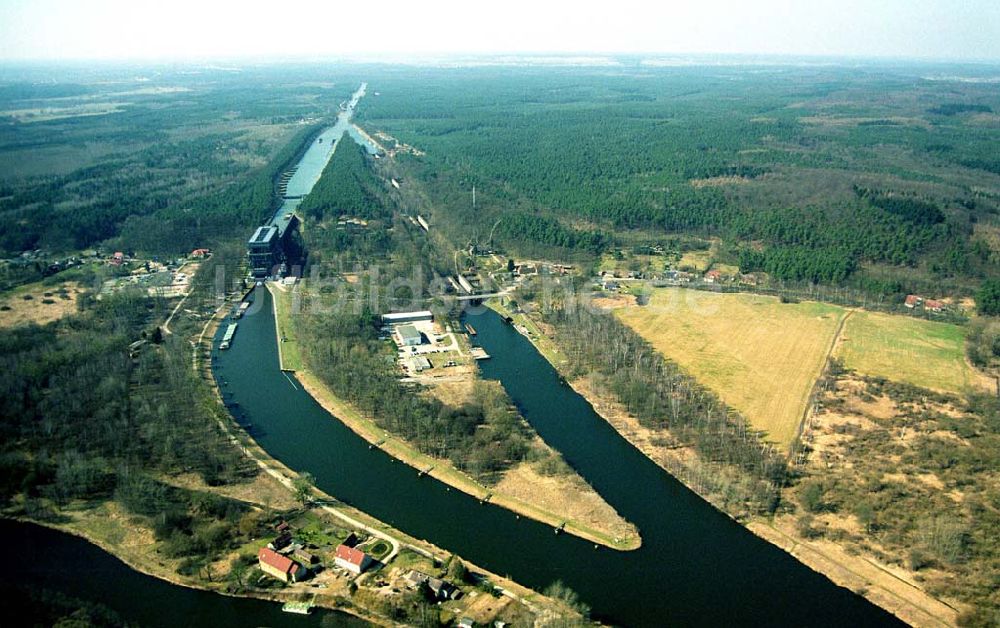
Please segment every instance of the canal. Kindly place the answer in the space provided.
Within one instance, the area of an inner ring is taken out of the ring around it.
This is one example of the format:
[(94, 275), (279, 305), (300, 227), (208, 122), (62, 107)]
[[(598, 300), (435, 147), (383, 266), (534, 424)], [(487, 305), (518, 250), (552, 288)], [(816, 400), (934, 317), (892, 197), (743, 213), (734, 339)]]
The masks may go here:
[(293, 213), (312, 189), (321, 176), (323, 171), (335, 152), (345, 132), (371, 155), (375, 155), (379, 152), (377, 147), (361, 135), (351, 122), (351, 118), (358, 102), (365, 95), (367, 84), (363, 83), (339, 113), (335, 124), (323, 130), (313, 141), (296, 164), (294, 174), (289, 178), (282, 202), (270, 221), (276, 223), (284, 217)]
[(24, 602), (28, 596), (54, 593), (110, 608), (130, 625), (169, 628), (181, 625), (221, 628), (245, 628), (251, 626), (267, 626), (275, 628), (295, 628), (335, 626), (350, 628), (370, 625), (350, 615), (316, 609), (308, 616), (285, 614), (280, 605), (270, 601), (230, 597), (210, 592), (186, 588), (135, 571), (110, 554), (80, 538), (36, 525), (3, 519), (0, 523), (0, 537), (15, 551), (16, 565), (0, 571), (0, 598), (7, 602), (4, 625), (33, 625), (31, 618), (24, 615)]
[(489, 504), (483, 505), (373, 448), (321, 408), (293, 378), (279, 371), (274, 317), (269, 292), (259, 289), (253, 309), (242, 320), (231, 350), (214, 353), (215, 374), (235, 417), (266, 451), (293, 469), (314, 473), (319, 488), (418, 538), (424, 538), (500, 574), (539, 590), (559, 579), (580, 594), (600, 620), (637, 626), (685, 625), (859, 626), (899, 624), (891, 615), (815, 573), (779, 549), (763, 541), (710, 506), (620, 437), (575, 391), (561, 383), (555, 371), (526, 339), (488, 310), (469, 318), (478, 331), (477, 340), (493, 358), (482, 364), (483, 375), (503, 383), (528, 422), (624, 517), (638, 525), (644, 542), (639, 550), (625, 553), (601, 548)]

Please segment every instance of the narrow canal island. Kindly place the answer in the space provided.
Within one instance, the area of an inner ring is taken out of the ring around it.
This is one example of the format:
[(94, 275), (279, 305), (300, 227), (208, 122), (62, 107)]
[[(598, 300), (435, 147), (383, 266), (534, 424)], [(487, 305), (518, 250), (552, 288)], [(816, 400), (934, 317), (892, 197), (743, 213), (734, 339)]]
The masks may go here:
[(595, 549), (595, 545), (461, 494), (374, 449), (325, 411), (293, 378), (280, 371), (271, 296), (266, 290), (257, 290), (254, 306), (240, 324), (240, 339), (229, 351), (213, 351), (216, 377), (235, 417), (269, 453), (297, 471), (313, 473), (320, 489), (414, 536), (424, 539), (537, 590), (559, 579), (579, 593), (600, 620), (627, 625), (895, 625), (898, 620), (846, 589), (840, 588), (714, 509), (626, 442), (577, 393), (565, 385), (533, 346), (491, 310), (467, 317), (478, 332), (476, 340), (493, 358), (483, 365), (484, 376), (501, 381), (529, 423), (625, 517), (639, 526), (644, 541), (640, 550), (629, 552)]

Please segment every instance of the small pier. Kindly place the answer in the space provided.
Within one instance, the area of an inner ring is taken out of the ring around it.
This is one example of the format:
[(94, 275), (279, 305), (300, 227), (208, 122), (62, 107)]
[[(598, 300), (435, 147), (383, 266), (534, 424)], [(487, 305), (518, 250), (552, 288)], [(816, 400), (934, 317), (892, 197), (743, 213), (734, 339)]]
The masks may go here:
[(426, 475), (429, 475), (431, 472), (435, 467), (436, 466), (432, 465), (427, 468), (418, 472), (418, 477), (422, 477)]
[(490, 501), (493, 496), (493, 492), (489, 492), (481, 499), (480, 500), (480, 504), (485, 504)]
[(282, 611), (290, 613), (305, 615), (309, 615), (313, 606), (313, 602), (286, 602), (282, 607)]

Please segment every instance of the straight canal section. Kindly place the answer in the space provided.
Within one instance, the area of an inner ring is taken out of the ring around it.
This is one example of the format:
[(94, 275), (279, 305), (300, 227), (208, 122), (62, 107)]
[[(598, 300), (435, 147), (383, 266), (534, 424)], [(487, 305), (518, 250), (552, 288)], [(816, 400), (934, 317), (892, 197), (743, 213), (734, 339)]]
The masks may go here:
[(212, 350), (216, 377), (234, 417), (268, 453), (297, 471), (313, 473), (320, 489), (418, 538), (422, 538), (539, 591), (558, 579), (579, 593), (600, 620), (628, 626), (877, 626), (900, 625), (893, 616), (808, 568), (723, 515), (621, 438), (575, 391), (563, 384), (555, 371), (525, 338), (489, 310), (465, 318), (478, 332), (475, 339), (493, 358), (480, 366), (485, 377), (501, 381), (529, 423), (623, 516), (638, 525), (644, 544), (636, 551), (620, 552), (596, 546), (488, 503), (482, 504), (373, 448), (324, 410), (299, 384), (280, 370), (271, 295), (260, 288), (253, 307), (241, 321), (239, 340), (227, 351)]

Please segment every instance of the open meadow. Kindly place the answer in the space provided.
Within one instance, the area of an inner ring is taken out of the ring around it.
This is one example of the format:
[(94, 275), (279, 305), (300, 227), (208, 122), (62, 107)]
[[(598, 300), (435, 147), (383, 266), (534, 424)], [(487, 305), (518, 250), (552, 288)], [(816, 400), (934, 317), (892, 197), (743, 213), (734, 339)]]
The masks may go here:
[(796, 435), (813, 385), (829, 355), (841, 360), (845, 367), (865, 376), (880, 377), (938, 391), (960, 394), (970, 389), (991, 390), (992, 380), (973, 368), (965, 358), (965, 327), (905, 316), (853, 310), (814, 302), (783, 304), (776, 298), (749, 294), (726, 294), (669, 288), (655, 290), (649, 306), (634, 306), (616, 310), (616, 315), (668, 358), (679, 364), (748, 418), (755, 428), (766, 431), (770, 439), (783, 446), (790, 446)]
[(965, 358), (965, 328), (957, 325), (870, 312), (855, 312), (848, 320), (835, 348), (834, 356), (840, 358), (846, 367), (862, 374), (903, 382), (930, 389), (959, 394), (971, 388), (982, 389), (990, 385), (990, 380), (970, 366)]
[(744, 294), (722, 294), (690, 290), (662, 289), (654, 291), (650, 305), (617, 310), (620, 319), (653, 344), (656, 349), (680, 365), (747, 417), (754, 427), (767, 432), (769, 439), (787, 448), (794, 440), (813, 385), (820, 373), (844, 312), (843, 308), (817, 303), (781, 304), (777, 298)]

